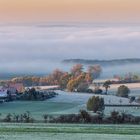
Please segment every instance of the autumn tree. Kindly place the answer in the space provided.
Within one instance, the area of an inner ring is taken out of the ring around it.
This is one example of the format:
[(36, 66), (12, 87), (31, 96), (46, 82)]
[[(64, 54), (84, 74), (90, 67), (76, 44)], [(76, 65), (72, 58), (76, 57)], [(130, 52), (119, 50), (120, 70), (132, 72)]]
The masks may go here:
[(102, 69), (100, 65), (92, 65), (94, 66), (89, 66), (88, 69), (88, 73), (92, 75), (91, 76), (95, 79), (99, 77), (102, 71)]
[(79, 64), (77, 64), (73, 66), (71, 70), (71, 74), (75, 77), (80, 75), (81, 74), (83, 69), (83, 65)]
[(74, 91), (75, 91), (76, 88), (78, 84), (77, 85), (77, 80), (73, 79), (69, 80), (69, 81), (67, 85), (67, 90), (71, 92)]
[(66, 88), (69, 81), (71, 77), (71, 76), (72, 75), (67, 72), (65, 73), (61, 76), (60, 81), (59, 83), (61, 88), (64, 89)]
[(79, 92), (78, 87), (80, 90), (80, 85), (86, 83), (85, 80), (86, 73), (82, 72), (84, 73), (82, 73), (78, 76), (76, 77), (72, 77), (68, 83), (67, 85), (67, 89), (70, 91), (77, 91), (78, 90)]
[(90, 73), (86, 73), (85, 77), (85, 81), (89, 84), (91, 84), (93, 80), (93, 78), (91, 74)]
[(33, 76), (32, 79), (32, 86), (38, 86), (39, 84), (40, 78), (38, 77)]
[(49, 82), (48, 81), (48, 77), (41, 77), (39, 80), (39, 85), (45, 86), (43, 85), (49, 85), (51, 83)]
[(55, 85), (59, 85), (61, 77), (63, 76), (64, 72), (60, 71), (62, 70), (57, 69), (55, 70), (54, 70), (51, 76), (52, 76), (52, 79)]

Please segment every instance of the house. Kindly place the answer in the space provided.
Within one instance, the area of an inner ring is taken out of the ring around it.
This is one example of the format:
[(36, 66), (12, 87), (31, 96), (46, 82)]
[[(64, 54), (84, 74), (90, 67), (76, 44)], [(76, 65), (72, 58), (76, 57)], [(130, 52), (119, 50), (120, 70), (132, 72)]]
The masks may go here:
[(24, 92), (24, 88), (23, 84), (17, 83), (8, 83), (2, 86), (0, 86), (0, 102), (2, 102), (10, 100), (15, 100), (17, 97), (17, 93), (21, 93)]
[(23, 93), (24, 91), (24, 87), (22, 83), (9, 83), (8, 86), (9, 92), (10, 90), (13, 94), (13, 92)]
[(5, 87), (0, 86), (0, 103), (4, 102), (6, 100), (8, 96), (7, 91), (7, 89), (3, 88)]

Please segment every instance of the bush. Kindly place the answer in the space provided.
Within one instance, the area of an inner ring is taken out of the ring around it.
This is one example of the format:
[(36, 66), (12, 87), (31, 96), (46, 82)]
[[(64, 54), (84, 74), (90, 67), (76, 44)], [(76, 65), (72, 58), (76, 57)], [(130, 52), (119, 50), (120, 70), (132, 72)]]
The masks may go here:
[(48, 117), (48, 115), (46, 114), (43, 115), (44, 121), (46, 123), (47, 123)]
[(135, 101), (136, 97), (135, 99), (135, 96), (134, 96), (130, 97), (129, 103), (130, 102), (131, 103)]
[(121, 123), (122, 119), (122, 115), (117, 111), (113, 111), (112, 113), (111, 111), (111, 115), (110, 118), (111, 116), (110, 121), (111, 119), (113, 123)]
[(91, 121), (91, 117), (88, 112), (84, 110), (80, 110), (80, 114), (79, 114), (81, 119), (83, 123), (87, 123)]
[(95, 94), (102, 94), (103, 92), (103, 90), (101, 89), (96, 89), (92, 92)]
[(89, 85), (87, 83), (83, 82), (79, 84), (77, 88), (77, 92), (86, 92), (88, 88)]
[(4, 119), (3, 118), (3, 122), (15, 122), (20, 123), (18, 122), (23, 123), (33, 123), (34, 121), (34, 120), (31, 115), (29, 111), (26, 112), (22, 114), (17, 114), (13, 113), (15, 114), (8, 113)]
[(12, 120), (12, 114), (10, 113), (8, 113), (4, 119), (4, 122), (11, 122)]
[(116, 95), (120, 97), (124, 97), (128, 98), (128, 94), (130, 93), (130, 90), (127, 86), (123, 85), (119, 87)]
[(105, 109), (104, 100), (105, 99), (98, 97), (100, 96), (95, 97), (97, 96), (93, 96), (91, 99), (90, 97), (87, 103), (87, 109), (91, 111), (94, 111), (96, 113), (98, 111), (103, 111)]

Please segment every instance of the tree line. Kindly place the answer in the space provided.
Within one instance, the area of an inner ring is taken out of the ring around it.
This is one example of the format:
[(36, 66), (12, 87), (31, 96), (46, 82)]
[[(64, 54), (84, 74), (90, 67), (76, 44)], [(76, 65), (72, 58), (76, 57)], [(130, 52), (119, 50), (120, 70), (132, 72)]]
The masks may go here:
[[(61, 89), (67, 89), (69, 91), (83, 91), (87, 90), (88, 85), (92, 83), (93, 79), (95, 79), (99, 77), (102, 71), (102, 69), (100, 65), (89, 66), (86, 71), (83, 66), (84, 65), (78, 64), (77, 64), (73, 66), (69, 72), (67, 72), (57, 69), (52, 72), (52, 73), (47, 76), (41, 77), (32, 76), (18, 77), (14, 78), (7, 82), (18, 83), (23, 83), (23, 85), (27, 87), (32, 86), (38, 86), (55, 85), (59, 85)], [(2, 82), (4, 82), (3, 80)]]
[(3, 119), (1, 118), (2, 114), (0, 114), (0, 122), (7, 122), (24, 123), (35, 123), (39, 122), (50, 123), (75, 123), (79, 124), (83, 123), (88, 124), (140, 124), (140, 116), (135, 116), (128, 114), (122, 113), (117, 111), (113, 111), (109, 113), (111, 114), (107, 116), (101, 115), (103, 114), (99, 114), (93, 115), (91, 114), (85, 110), (80, 110), (78, 114), (72, 114), (62, 115), (54, 116), (47, 114), (42, 115), (43, 120), (42, 121), (36, 120), (34, 119), (29, 111), (26, 112), (21, 114), (17, 114), (13, 113), (14, 114), (8, 113)]

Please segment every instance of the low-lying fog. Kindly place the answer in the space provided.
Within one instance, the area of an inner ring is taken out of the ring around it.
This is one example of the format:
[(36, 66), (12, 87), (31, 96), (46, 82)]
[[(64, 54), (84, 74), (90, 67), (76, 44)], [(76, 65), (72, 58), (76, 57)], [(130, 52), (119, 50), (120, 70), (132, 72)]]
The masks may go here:
[[(0, 70), (1, 76), (3, 73), (16, 74), (47, 74), (56, 68), (60, 68), (66, 70), (70, 69), (70, 65), (64, 65), (60, 63), (63, 59), (72, 59), (76, 58), (89, 59), (105, 59), (105, 60), (109, 59), (132, 58), (140, 58), (140, 26), (138, 25), (124, 24), (126, 25), (115, 25), (77, 24), (34, 24), (30, 25), (1, 25), (0, 28)], [(140, 64), (131, 65), (107, 67), (103, 68), (103, 73), (102, 77), (106, 77), (121, 73), (130, 72), (139, 73), (140, 68)]]

